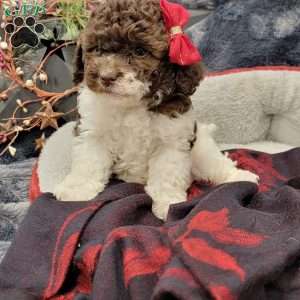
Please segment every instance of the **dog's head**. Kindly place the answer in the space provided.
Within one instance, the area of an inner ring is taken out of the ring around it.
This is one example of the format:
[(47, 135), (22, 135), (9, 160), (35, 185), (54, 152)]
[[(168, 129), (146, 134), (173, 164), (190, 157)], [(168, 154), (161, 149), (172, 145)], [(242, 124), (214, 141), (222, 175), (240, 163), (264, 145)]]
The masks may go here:
[(84, 81), (89, 88), (96, 93), (108, 93), (117, 95), (126, 101), (126, 97), (130, 98), (135, 97), (141, 105), (147, 105), (150, 110), (173, 116), (179, 113), (183, 113), (189, 110), (191, 103), (190, 98), (203, 76), (202, 67), (198, 64), (184, 67), (170, 63), (168, 55), (169, 47), (169, 38), (165, 28), (160, 7), (159, 0), (101, 0), (92, 13), (86, 28), (79, 39), (76, 54), (76, 61), (74, 77), (74, 82), (78, 84)]

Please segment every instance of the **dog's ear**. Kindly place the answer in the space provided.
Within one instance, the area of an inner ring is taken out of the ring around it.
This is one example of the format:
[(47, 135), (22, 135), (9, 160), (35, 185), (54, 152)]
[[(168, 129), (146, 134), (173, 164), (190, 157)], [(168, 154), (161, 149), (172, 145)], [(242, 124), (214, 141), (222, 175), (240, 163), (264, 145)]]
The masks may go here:
[(176, 91), (183, 94), (187, 96), (190, 96), (194, 94), (198, 85), (200, 84), (201, 80), (203, 80), (204, 76), (204, 67), (200, 62), (199, 64), (195, 64), (190, 66), (177, 66), (176, 71)]
[(170, 62), (163, 62), (160, 66), (153, 74), (152, 79), (152, 85), (151, 89), (152, 99), (149, 104), (149, 109), (152, 111), (161, 113), (171, 117), (175, 117), (186, 112), (191, 108), (192, 104), (190, 97), (193, 95), (200, 82), (204, 77), (204, 68), (202, 64), (196, 64), (189, 66), (181, 66), (169, 63)]
[(82, 45), (81, 38), (79, 38), (77, 42), (77, 45), (75, 51), (74, 62), (74, 66), (73, 81), (75, 85), (80, 84), (84, 79), (84, 62)]

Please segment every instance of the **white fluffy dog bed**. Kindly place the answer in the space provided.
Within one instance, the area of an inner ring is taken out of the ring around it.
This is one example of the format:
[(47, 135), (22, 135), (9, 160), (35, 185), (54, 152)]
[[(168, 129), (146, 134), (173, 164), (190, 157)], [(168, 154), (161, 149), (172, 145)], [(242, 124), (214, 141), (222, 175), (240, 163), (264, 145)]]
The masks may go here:
[[(285, 151), (300, 145), (300, 68), (292, 68), (278, 67), (276, 68), (261, 68), (233, 70), (216, 74), (209, 74), (193, 97), (194, 108), (200, 123), (215, 123), (218, 127), (216, 138), (222, 149), (245, 148), (270, 153), (276, 153)], [(37, 171), (37, 175), (39, 182), (39, 187), (42, 192), (52, 192), (57, 183), (61, 182), (71, 168), (71, 150), (74, 122), (71, 122), (59, 129), (47, 142), (45, 147), (40, 156)]]
[(240, 69), (227, 71), (220, 73), (210, 74), (201, 85), (194, 96), (194, 107), (201, 122), (208, 123), (215, 123), (219, 129), (215, 136), (219, 143), (244, 144), (265, 140), (269, 140), (295, 146), (300, 146), (300, 68), (296, 67), (262, 67), (260, 68)]

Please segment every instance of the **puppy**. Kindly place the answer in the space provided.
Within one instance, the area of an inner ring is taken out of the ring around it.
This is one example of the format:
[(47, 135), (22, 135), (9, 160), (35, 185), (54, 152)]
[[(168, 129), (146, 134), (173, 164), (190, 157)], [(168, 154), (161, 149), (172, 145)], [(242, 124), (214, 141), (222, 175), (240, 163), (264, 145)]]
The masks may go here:
[(247, 171), (239, 170), (230, 159), (222, 155), (211, 136), (215, 127), (197, 124), (193, 115), (191, 97), (199, 83), (203, 78), (203, 68), (201, 64), (186, 66), (171, 63), (169, 57), (169, 36), (166, 30), (160, 6), (159, 0), (110, 0), (100, 2), (91, 15), (89, 22), (79, 40), (76, 53), (75, 83), (81, 84), (79, 103), (80, 118), (74, 139), (71, 172), (55, 189), (56, 198), (65, 201), (82, 201), (91, 199), (104, 190), (112, 174), (125, 181), (144, 184), (146, 192), (153, 198), (153, 212), (158, 218), (165, 219), (170, 205), (186, 200), (186, 192), (193, 180), (206, 179), (218, 184), (226, 182), (244, 180), (257, 182), (257, 176)]

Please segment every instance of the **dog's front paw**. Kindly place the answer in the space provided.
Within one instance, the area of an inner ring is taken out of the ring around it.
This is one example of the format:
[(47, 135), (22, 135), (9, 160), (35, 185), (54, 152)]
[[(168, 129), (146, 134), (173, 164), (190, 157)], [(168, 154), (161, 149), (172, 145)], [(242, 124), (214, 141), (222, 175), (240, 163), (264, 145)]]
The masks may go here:
[(155, 202), (152, 206), (152, 211), (155, 216), (160, 219), (165, 221), (167, 218), (168, 213), (170, 204), (168, 203), (160, 203)]
[(150, 197), (151, 197), (153, 201), (152, 206), (152, 211), (154, 215), (158, 218), (162, 220), (166, 220), (168, 215), (170, 205), (185, 202), (187, 198), (187, 194), (186, 194), (185, 190), (181, 190), (164, 188), (158, 189), (156, 186), (152, 185), (146, 185), (145, 190)]
[(237, 169), (227, 178), (226, 182), (232, 182), (245, 181), (252, 182), (258, 184), (259, 180), (259, 176), (251, 172), (246, 170)]
[(76, 176), (70, 175), (65, 178), (65, 179), (62, 183), (57, 186), (54, 191), (54, 194), (58, 200), (63, 201), (87, 201), (93, 199), (99, 193), (104, 190), (104, 184), (98, 182), (94, 182), (91, 178), (84, 178)]
[(179, 203), (187, 201), (186, 200), (186, 195), (179, 196), (175, 197), (173, 196), (168, 197), (165, 195), (161, 196), (163, 197), (157, 197), (157, 199), (153, 199), (152, 210), (153, 214), (158, 218), (165, 221), (167, 218), (170, 206), (170, 205)]

